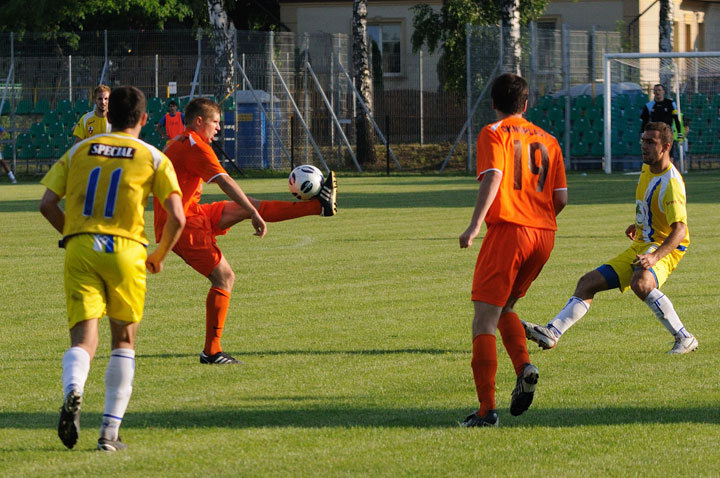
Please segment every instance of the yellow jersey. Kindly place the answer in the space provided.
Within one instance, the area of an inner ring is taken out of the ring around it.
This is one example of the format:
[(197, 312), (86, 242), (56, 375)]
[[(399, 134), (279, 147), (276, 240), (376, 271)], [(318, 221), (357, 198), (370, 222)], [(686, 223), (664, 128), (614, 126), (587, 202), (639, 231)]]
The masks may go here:
[[(636, 235), (635, 242), (650, 243), (661, 243), (667, 238), (671, 231), (670, 225), (679, 221), (687, 225), (686, 195), (684, 181), (678, 170), (671, 164), (668, 168), (658, 174), (651, 173), (648, 165), (643, 165), (636, 189)], [(685, 252), (690, 242), (689, 235), (689, 228), (687, 228), (685, 236), (678, 249)]]
[(129, 238), (146, 245), (144, 212), (150, 192), (162, 203), (174, 192), (182, 195), (172, 163), (164, 154), (154, 147), (126, 133), (115, 132), (96, 136), (77, 143), (55, 163), (42, 180), (42, 184), (65, 200), (65, 221), (63, 233), (64, 237), (82, 233), (107, 234)]
[(73, 135), (81, 139), (86, 139), (94, 135), (111, 132), (111, 124), (108, 122), (107, 117), (100, 117), (95, 115), (95, 111), (93, 110), (82, 116), (76, 125), (73, 131)]

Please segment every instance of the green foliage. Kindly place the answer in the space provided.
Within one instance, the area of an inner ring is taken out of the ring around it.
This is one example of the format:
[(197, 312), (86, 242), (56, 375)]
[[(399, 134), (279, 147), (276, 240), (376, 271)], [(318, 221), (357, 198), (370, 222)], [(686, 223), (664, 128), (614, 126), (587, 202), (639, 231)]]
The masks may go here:
[(26, 32), (67, 32), (87, 30), (138, 29), (163, 29), (167, 22), (172, 20), (181, 21), (203, 13), (201, 8), (206, 2), (198, 0), (36, 0), (29, 9), (25, 0), (8, 0), (0, 12), (0, 29), (5, 31)]
[[(442, 56), (438, 65), (438, 73), (444, 89), (461, 93), (466, 91), (466, 24), (477, 25), (491, 25), (500, 22), (502, 0), (444, 0), (441, 10), (437, 11), (427, 4), (420, 4), (414, 7), (412, 45), (416, 52), (424, 45), (432, 52), (442, 48)], [(535, 19), (543, 12), (549, 0), (520, 0), (520, 16), (521, 24), (526, 24)]]
[[(148, 294), (137, 342), (137, 366), (132, 397), (120, 432), (130, 450), (110, 457), (94, 450), (103, 407), (104, 376), (110, 348), (107, 319), (100, 323), (100, 345), (87, 382), (79, 443), (66, 451), (55, 434), (61, 397), (60, 359), (68, 344), (62, 274), (64, 251), (56, 247), (57, 234), (37, 212), (40, 184), (11, 185), (0, 175), (0, 281), (3, 285), (0, 345), (0, 444), (0, 476), (201, 476), (211, 470), (217, 476), (570, 476), (665, 476), (680, 469), (683, 476), (713, 476), (720, 467), (717, 439), (720, 433), (720, 390), (717, 386), (717, 317), (720, 276), (713, 273), (720, 251), (717, 194), (718, 172), (686, 174), (692, 245), (664, 288), (688, 328), (701, 340), (699, 350), (686, 356), (668, 357), (671, 339), (647, 307), (630, 293), (606, 292), (597, 296), (588, 315), (575, 325), (553, 351), (541, 351), (530, 343), (530, 359), (540, 368), (540, 380), (533, 407), (520, 417), (511, 417), (507, 408), (515, 377), (498, 335), (497, 399), (500, 428), (464, 430), (457, 423), (477, 406), (470, 365), (470, 281), (480, 240), (469, 250), (460, 250), (456, 239), (469, 222), (478, 187), (473, 176), (340, 177), (340, 214), (332, 218), (310, 217), (270, 224), (267, 237), (256, 239), (245, 222), (217, 240), (237, 276), (223, 339), (225, 349), (246, 363), (237, 367), (209, 367), (197, 363), (204, 336), (204, 309), (209, 282), (172, 254), (162, 273), (148, 277)], [(569, 174), (570, 203), (560, 216), (554, 251), (545, 268), (517, 307), (521, 318), (543, 323), (563, 307), (579, 276), (622, 250), (629, 243), (622, 232), (634, 217), (633, 194), (637, 175)], [(239, 178), (243, 190), (260, 199), (290, 199), (284, 178)], [(222, 199), (218, 187), (207, 186), (205, 200)], [(152, 238), (152, 215), (147, 214), (149, 234)]]

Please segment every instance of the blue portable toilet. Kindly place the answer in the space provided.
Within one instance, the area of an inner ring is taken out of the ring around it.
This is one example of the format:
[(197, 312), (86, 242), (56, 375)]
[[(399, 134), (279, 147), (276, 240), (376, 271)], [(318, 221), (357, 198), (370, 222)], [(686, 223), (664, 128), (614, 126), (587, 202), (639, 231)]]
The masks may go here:
[[(241, 168), (269, 168), (273, 157), (279, 157), (280, 147), (277, 140), (271, 141), (273, 133), (269, 123), (270, 118), (266, 116), (258, 103), (258, 99), (265, 110), (269, 115), (271, 104), (271, 96), (263, 90), (246, 90), (235, 92), (235, 99), (236, 111), (226, 111), (224, 124), (225, 132), (225, 151), (236, 163)], [(280, 118), (280, 101), (274, 97), (274, 120), (275, 126), (279, 132)], [(235, 142), (237, 132), (237, 149)]]

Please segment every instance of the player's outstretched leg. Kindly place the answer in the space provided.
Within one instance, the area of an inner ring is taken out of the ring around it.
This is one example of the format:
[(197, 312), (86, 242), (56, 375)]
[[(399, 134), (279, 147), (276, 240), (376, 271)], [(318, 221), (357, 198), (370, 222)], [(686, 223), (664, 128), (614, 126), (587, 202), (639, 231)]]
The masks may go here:
[(77, 441), (80, 428), (80, 413), (82, 402), (82, 395), (77, 389), (71, 389), (65, 398), (60, 411), (60, 416), (58, 428), (58, 435), (62, 442), (67, 448), (72, 449)]
[(510, 411), (511, 415), (516, 416), (520, 415), (526, 411), (530, 406), (534, 397), (534, 393), (539, 377), (539, 371), (533, 364), (526, 364), (522, 373), (518, 375), (516, 385), (512, 393), (511, 400)]
[(332, 216), (337, 214), (337, 180), (334, 171), (330, 171), (324, 182), (319, 194), (316, 196), (319, 200), (322, 207), (321, 216)]
[(669, 298), (658, 289), (654, 288), (647, 296), (644, 301), (649, 307), (660, 321), (673, 336), (675, 340), (674, 347), (667, 353), (672, 354), (684, 354), (696, 350), (698, 346), (698, 342), (695, 336), (686, 330), (674, 308), (672, 303)]

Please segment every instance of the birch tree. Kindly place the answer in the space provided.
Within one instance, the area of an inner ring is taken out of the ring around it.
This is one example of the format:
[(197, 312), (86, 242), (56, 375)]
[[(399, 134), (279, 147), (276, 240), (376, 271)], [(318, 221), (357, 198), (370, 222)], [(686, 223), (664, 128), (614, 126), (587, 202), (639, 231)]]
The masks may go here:
[(215, 62), (214, 77), (215, 88), (214, 93), (217, 100), (221, 101), (234, 90), (234, 77), (235, 73), (234, 68), (234, 39), (236, 34), (236, 30), (232, 20), (228, 16), (223, 5), (223, 0), (207, 0), (209, 19), (214, 41)]
[[(660, 0), (659, 27), (659, 52), (673, 52), (673, 39), (674, 0)], [(663, 57), (660, 61), (660, 83), (665, 86), (666, 91), (670, 91), (672, 87), (670, 83), (672, 76), (672, 59)]]
[(521, 34), (520, 29), (520, 0), (501, 0), (502, 39), (504, 52), (503, 66), (506, 72), (511, 72), (519, 75), (521, 73), (520, 69), (522, 52), (520, 38)]
[[(353, 0), (353, 22), (352, 26), (353, 44), (353, 65), (355, 86), (361, 97), (371, 114), (373, 111), (373, 101), (372, 82), (368, 54), (367, 29), (367, 0)], [(358, 107), (355, 120), (356, 126), (356, 140), (358, 161), (363, 164), (372, 164), (376, 162), (376, 156), (373, 126), (368, 115), (362, 107)]]

